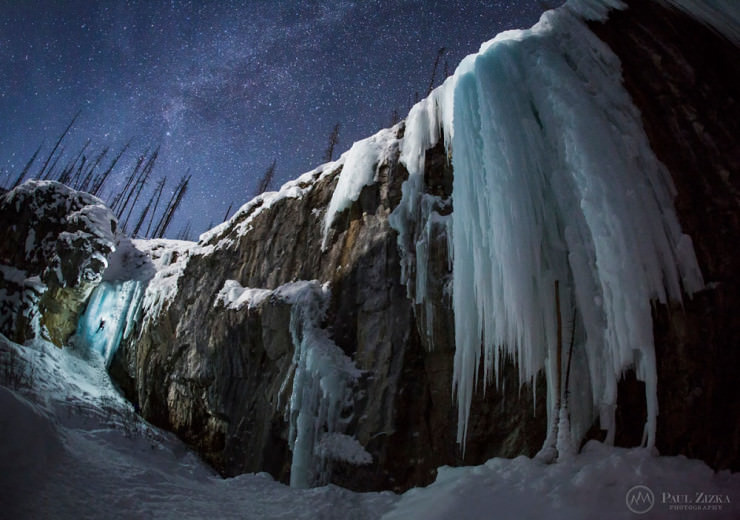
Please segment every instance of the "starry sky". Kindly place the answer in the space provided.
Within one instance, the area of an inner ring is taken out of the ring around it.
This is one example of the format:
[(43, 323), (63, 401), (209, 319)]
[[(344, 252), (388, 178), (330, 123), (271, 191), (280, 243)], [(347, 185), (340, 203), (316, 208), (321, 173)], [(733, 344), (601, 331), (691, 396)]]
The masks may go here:
[(168, 189), (188, 170), (192, 175), (188, 194), (167, 234), (174, 237), (190, 220), (195, 237), (210, 225), (220, 224), (231, 202), (236, 209), (252, 197), (263, 171), (276, 160), (274, 188), (323, 162), (329, 135), (336, 122), (341, 124), (335, 158), (354, 142), (390, 125), (394, 109), (404, 118), (417, 92), (423, 96), (427, 91), (438, 49), (445, 47), (434, 85), (441, 83), (445, 66), (452, 72), (460, 60), (503, 29), (530, 27), (550, 2), (531, 0), (391, 0), (387, 1), (271, 0), (169, 0), (0, 0), (0, 185), (16, 176), (40, 144), (47, 153), (77, 111), (82, 112), (62, 145), (71, 158), (89, 138), (91, 149), (120, 148), (131, 139), (131, 150), (122, 158), (120, 172), (130, 171), (138, 154), (150, 146), (162, 146), (149, 190), (160, 177), (168, 175)]

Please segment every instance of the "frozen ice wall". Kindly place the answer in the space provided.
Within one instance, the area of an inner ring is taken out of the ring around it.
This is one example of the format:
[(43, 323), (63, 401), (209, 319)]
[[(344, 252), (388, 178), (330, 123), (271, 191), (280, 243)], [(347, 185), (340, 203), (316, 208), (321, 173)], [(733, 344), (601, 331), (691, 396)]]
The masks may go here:
[[(293, 358), (294, 372), (289, 408), (289, 442), (292, 452), (290, 486), (302, 488), (328, 483), (331, 461), (336, 458), (357, 464), (369, 463), (369, 456), (354, 438), (344, 435), (344, 430), (352, 419), (353, 405), (353, 391), (360, 373), (352, 361), (330, 338), (328, 332), (320, 327), (327, 303), (328, 287), (312, 282), (299, 282), (282, 286), (275, 292), (279, 297), (293, 304), (291, 312), (290, 331), (295, 350)], [(354, 450), (347, 451), (345, 445), (353, 446)]]
[(522, 382), (532, 381), (538, 370), (547, 374), (549, 423), (559, 420), (553, 409), (566, 390), (557, 387), (555, 281), (559, 283), (565, 346), (573, 333), (575, 342), (569, 390), (569, 421), (574, 441), (578, 441), (598, 415), (611, 440), (618, 379), (626, 369), (634, 368), (639, 379), (646, 383), (647, 419), (644, 442), (653, 446), (657, 411), (655, 354), (652, 333), (651, 302), (677, 300), (704, 287), (690, 238), (682, 232), (673, 207), (674, 189), (669, 174), (650, 149), (639, 114), (622, 85), (619, 60), (578, 17), (601, 17), (620, 2), (583, 0), (549, 12), (531, 30), (503, 32), (461, 63), (453, 77), (410, 111), (401, 157), (409, 172), (401, 204), (392, 216), (406, 264), (414, 264), (416, 275), (408, 284), (426, 281), (420, 250), (403, 246), (402, 238), (412, 218), (425, 217), (422, 191), (424, 152), (443, 137), (454, 167), (452, 230), (453, 299), (456, 341), (454, 384), (459, 406), (458, 440), (464, 444), (472, 396), (481, 375), (488, 381), (496, 379), (502, 356), (511, 356), (518, 364)]
[(354, 398), (361, 372), (321, 325), (324, 320), (330, 292), (327, 284), (321, 284), (317, 281), (297, 281), (282, 285), (273, 290), (243, 287), (235, 280), (226, 280), (214, 301), (214, 307), (246, 312), (269, 301), (280, 301), (291, 305), (289, 330), (294, 349), (291, 368), (282, 383), (279, 396), (290, 391), (290, 401), (277, 404), (284, 409), (289, 425), (289, 446), (292, 453), (290, 483), (291, 487), (304, 488), (327, 484), (330, 479), (333, 462), (338, 461), (355, 465), (369, 464), (373, 459), (356, 438), (345, 433), (354, 418)]
[(119, 237), (115, 250), (109, 260), (109, 265), (102, 275), (103, 281), (96, 286), (89, 298), (84, 312), (79, 319), (73, 341), (77, 347), (94, 351), (102, 356), (108, 366), (122, 339), (126, 338), (134, 330), (144, 299), (144, 295), (150, 280), (155, 274), (155, 268), (149, 257), (141, 251), (127, 238)]
[(95, 288), (89, 300), (86, 310), (79, 320), (74, 340), (76, 345), (96, 352), (104, 358), (106, 365), (109, 364), (122, 339), (127, 336), (134, 327), (138, 309), (141, 304), (144, 288), (144, 283), (134, 280), (111, 282), (104, 281)]

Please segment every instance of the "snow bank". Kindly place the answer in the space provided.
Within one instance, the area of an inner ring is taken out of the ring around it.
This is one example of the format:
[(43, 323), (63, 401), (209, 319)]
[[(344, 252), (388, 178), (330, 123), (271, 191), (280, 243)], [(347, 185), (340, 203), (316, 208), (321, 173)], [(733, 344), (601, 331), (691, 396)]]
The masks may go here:
[[(440, 468), (435, 482), (426, 488), (410, 490), (404, 494), (390, 512), (382, 516), (384, 520), (408, 519), (443, 520), (453, 518), (461, 520), (486, 518), (571, 520), (647, 518), (736, 518), (740, 511), (737, 503), (740, 496), (740, 475), (727, 472), (716, 474), (703, 463), (679, 457), (656, 457), (648, 450), (615, 448), (591, 441), (572, 463), (549, 465), (521, 456), (514, 459), (492, 459), (482, 466), (454, 468), (446, 467)], [(645, 486), (652, 496), (644, 501), (636, 494), (635, 486)]]

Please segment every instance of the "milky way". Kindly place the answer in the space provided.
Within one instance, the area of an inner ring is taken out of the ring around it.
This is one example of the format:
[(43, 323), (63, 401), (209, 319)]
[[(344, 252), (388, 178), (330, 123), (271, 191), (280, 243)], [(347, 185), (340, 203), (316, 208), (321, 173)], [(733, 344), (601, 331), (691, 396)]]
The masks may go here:
[[(76, 112), (83, 111), (64, 144), (70, 154), (91, 138), (93, 148), (118, 147), (132, 139), (132, 151), (162, 144), (154, 180), (168, 174), (173, 188), (175, 179), (189, 170), (192, 175), (190, 191), (168, 235), (175, 235), (189, 219), (196, 234), (221, 221), (230, 203), (239, 206), (252, 196), (259, 178), (274, 159), (278, 163), (274, 188), (321, 163), (333, 125), (341, 123), (337, 153), (347, 150), (352, 142), (390, 125), (394, 110), (404, 117), (415, 97), (426, 95), (438, 49), (446, 49), (437, 71), (435, 84), (465, 56), (501, 30), (532, 25), (548, 3), (535, 0), (483, 1), (273, 1), (232, 2), (228, 1), (32, 1), (2, 0), (0, 9), (0, 184), (15, 176), (41, 143), (47, 151)], [(133, 163), (134, 151), (124, 158)]]

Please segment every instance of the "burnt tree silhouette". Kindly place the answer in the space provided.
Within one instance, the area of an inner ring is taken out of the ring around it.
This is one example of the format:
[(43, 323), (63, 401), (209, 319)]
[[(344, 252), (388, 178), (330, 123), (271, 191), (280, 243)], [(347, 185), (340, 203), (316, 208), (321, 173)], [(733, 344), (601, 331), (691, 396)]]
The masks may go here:
[(260, 179), (255, 192), (255, 196), (259, 195), (267, 191), (270, 187), (272, 183), (275, 174), (276, 168), (276, 159), (274, 159), (270, 166), (265, 170)]
[(324, 154), (324, 161), (327, 162), (332, 161), (334, 151), (336, 147), (339, 142), (340, 123), (336, 123), (329, 137), (329, 142)]
[(438, 49), (435, 59), (429, 84), (427, 91), (427, 96), (433, 91), (434, 85), (440, 60), (446, 51), (446, 47), (442, 47)]

